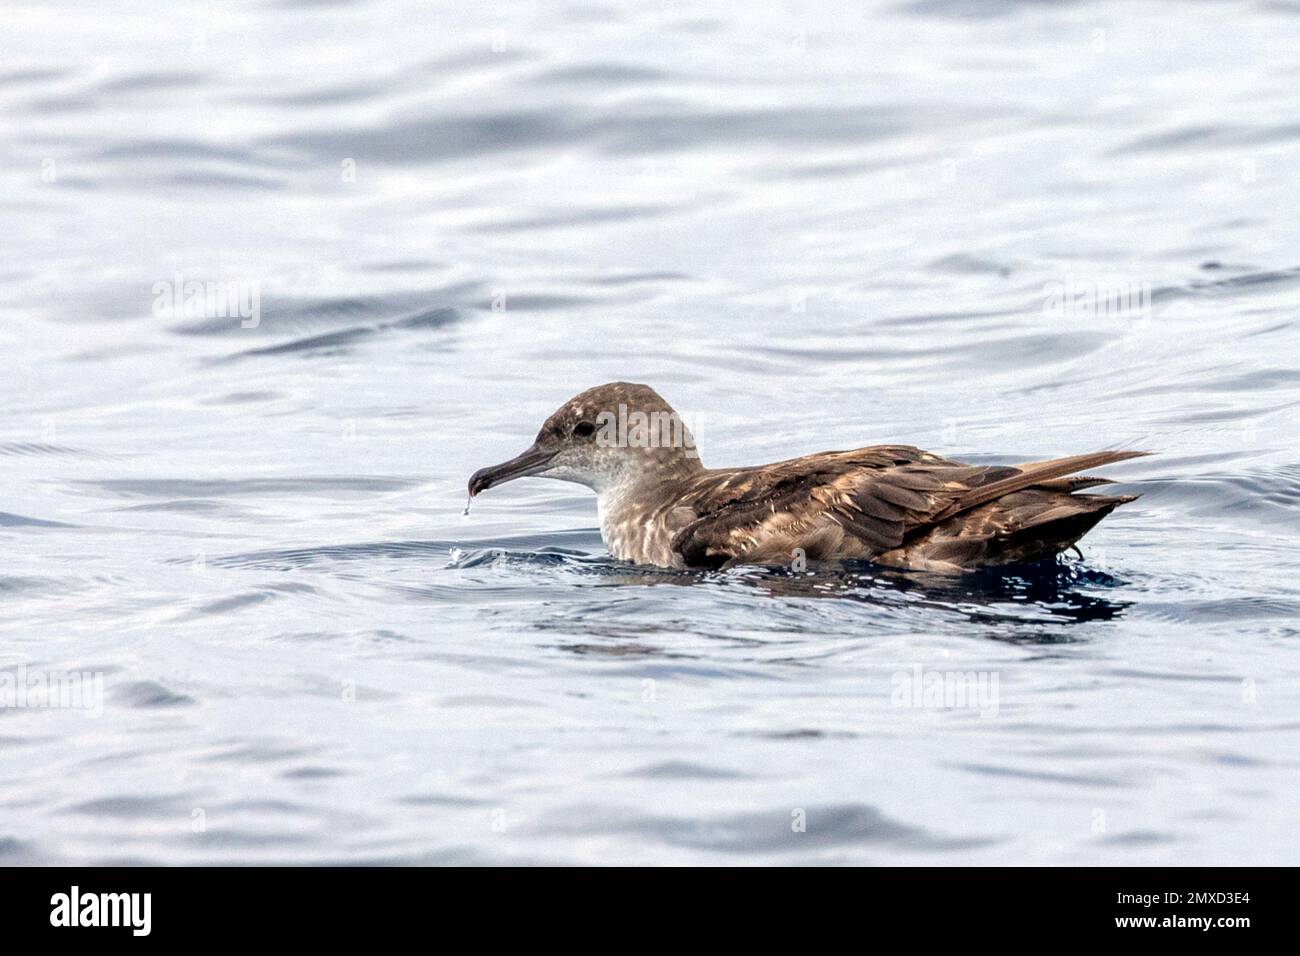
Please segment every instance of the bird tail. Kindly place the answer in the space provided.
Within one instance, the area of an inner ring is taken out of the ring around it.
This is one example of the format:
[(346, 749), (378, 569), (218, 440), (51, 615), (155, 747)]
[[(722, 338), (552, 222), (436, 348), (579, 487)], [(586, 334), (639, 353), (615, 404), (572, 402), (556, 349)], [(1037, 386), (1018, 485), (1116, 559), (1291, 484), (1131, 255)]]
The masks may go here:
[(1071, 491), (1097, 484), (1108, 483), (1106, 479), (1083, 476), (1073, 479), (1076, 487), (1059, 487), (1059, 479), (1088, 469), (1152, 454), (1144, 451), (1104, 451), (1050, 460), (1017, 465), (1015, 474), (976, 488), (952, 504), (937, 520), (942, 520), (1026, 488), (1046, 486), (1051, 490)]
[(1120, 505), (1136, 500), (1138, 495), (1069, 495), (1058, 505), (1027, 521), (1025, 525), (1008, 534), (995, 538), (996, 563), (1011, 564), (1028, 563), (1051, 558), (1073, 546), (1098, 523)]

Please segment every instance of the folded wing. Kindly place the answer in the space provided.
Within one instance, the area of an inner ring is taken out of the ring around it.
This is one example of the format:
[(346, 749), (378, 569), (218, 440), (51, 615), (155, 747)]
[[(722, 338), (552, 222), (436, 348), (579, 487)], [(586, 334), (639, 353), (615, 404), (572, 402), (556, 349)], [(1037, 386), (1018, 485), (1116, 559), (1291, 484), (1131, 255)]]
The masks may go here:
[[(758, 468), (706, 473), (685, 499), (695, 516), (673, 537), (672, 548), (688, 567), (720, 567), (730, 563), (788, 564), (802, 553), (809, 561), (860, 558), (916, 567), (952, 564), (952, 569), (992, 561), (1003, 546), (1015, 543), (1018, 553), (1034, 555), (1033, 541), (1011, 540), (1030, 528), (1066, 522), (1044, 530), (1043, 550), (1053, 546), (1076, 525), (1086, 524), (1075, 538), (1103, 516), (1099, 514), (1090, 522), (1077, 520), (1130, 499), (1075, 495), (1079, 489), (1105, 483), (1105, 479), (1068, 477), (1082, 470), (1131, 458), (1145, 453), (1111, 451), (1012, 466), (978, 466), (945, 459), (909, 446), (877, 446), (845, 452), (829, 452)], [(931, 539), (946, 541), (940, 552), (922, 546)], [(1000, 508), (1003, 499), (1015, 507)]]

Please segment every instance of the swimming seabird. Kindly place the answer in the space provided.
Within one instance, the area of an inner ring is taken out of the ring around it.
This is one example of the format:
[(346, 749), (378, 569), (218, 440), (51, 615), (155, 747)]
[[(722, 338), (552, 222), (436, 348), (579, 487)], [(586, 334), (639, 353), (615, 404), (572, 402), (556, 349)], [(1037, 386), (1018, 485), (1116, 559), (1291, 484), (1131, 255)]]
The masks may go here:
[(901, 444), (817, 453), (756, 467), (705, 469), (688, 430), (668, 403), (647, 385), (617, 382), (591, 388), (570, 399), (546, 420), (532, 446), (510, 461), (477, 471), (469, 480), (469, 496), (518, 477), (537, 476), (576, 482), (596, 491), (602, 538), (615, 559), (668, 568), (722, 568), (740, 564), (773, 566), (854, 558), (906, 569), (951, 572), (1049, 559), (1071, 546), (1115, 507), (1135, 499), (1135, 495), (1081, 495), (1076, 491), (1113, 482), (1078, 472), (1147, 454), (1139, 451), (1107, 451), (1015, 465), (971, 465)]

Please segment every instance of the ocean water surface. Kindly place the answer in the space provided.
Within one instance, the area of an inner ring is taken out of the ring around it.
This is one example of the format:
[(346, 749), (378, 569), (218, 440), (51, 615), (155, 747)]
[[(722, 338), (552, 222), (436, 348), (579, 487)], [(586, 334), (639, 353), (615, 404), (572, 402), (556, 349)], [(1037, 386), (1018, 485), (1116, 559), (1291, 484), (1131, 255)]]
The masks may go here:
[[(1280, 864), (1300, 852), (1300, 576), (1300, 5), (1274, 2), (498, 3), (489, 8), (374, 1), (210, 4), (184, 1), (100, 11), (38, 1), (7, 12), (0, 65), (0, 704), (0, 863)], [(901, 441), (974, 462), (1014, 462), (1116, 447), (1159, 452), (1106, 470), (1140, 500), (1117, 511), (1055, 567), (952, 579), (871, 570), (670, 574), (611, 562), (600, 541), (591, 494), (535, 478), (488, 492), (464, 515), (467, 476), (526, 447), (545, 416), (575, 391), (615, 378), (651, 383), (683, 413), (709, 466), (749, 464), (828, 449)], [(66, 677), (81, 705), (50, 706), (33, 690)], [(970, 676), (973, 698), (925, 693)]]

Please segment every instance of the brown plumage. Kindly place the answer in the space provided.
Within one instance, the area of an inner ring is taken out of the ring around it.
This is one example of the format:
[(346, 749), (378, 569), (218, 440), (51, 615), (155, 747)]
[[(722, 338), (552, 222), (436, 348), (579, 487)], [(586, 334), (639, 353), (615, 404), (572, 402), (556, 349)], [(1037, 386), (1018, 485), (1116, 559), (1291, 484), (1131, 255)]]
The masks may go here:
[[(824, 452), (750, 468), (706, 469), (700, 463), (689, 435), (671, 407), (648, 386), (612, 382), (576, 396), (549, 418), (532, 447), (513, 461), (477, 472), (470, 482), (470, 495), (512, 478), (532, 474), (585, 483), (597, 491), (602, 535), (615, 558), (666, 567), (720, 568), (736, 564), (789, 565), (794, 562), (862, 559), (896, 567), (948, 572), (1047, 559), (1066, 549), (1117, 506), (1136, 496), (1077, 494), (1080, 490), (1111, 482), (1078, 472), (1146, 454), (1134, 451), (1109, 451), (1009, 466), (970, 465), (902, 445), (875, 446), (849, 451)], [(620, 423), (659, 422), (646, 430)]]

